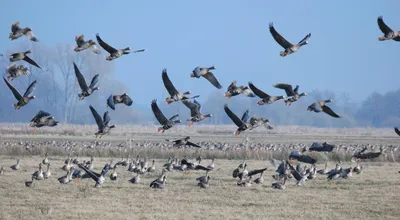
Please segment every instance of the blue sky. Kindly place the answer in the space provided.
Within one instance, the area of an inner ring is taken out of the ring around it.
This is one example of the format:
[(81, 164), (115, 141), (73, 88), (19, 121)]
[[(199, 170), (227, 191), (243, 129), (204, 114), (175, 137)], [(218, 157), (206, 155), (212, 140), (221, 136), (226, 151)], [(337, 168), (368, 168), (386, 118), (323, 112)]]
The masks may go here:
[[(237, 80), (239, 85), (251, 81), (271, 95), (279, 95), (283, 92), (272, 87), (272, 83), (283, 82), (300, 85), (300, 92), (310, 92), (314, 89), (351, 93), (353, 99), (359, 102), (372, 92), (383, 92), (399, 89), (400, 72), (398, 67), (400, 54), (400, 42), (391, 41), (381, 42), (377, 40), (382, 34), (378, 28), (376, 19), (380, 14), (391, 28), (400, 31), (400, 22), (398, 12), (400, 1), (395, 0), (379, 1), (370, 0), (310, 1), (268, 1), (262, 0), (246, 1), (242, 0), (166, 1), (133, 1), (129, 0), (109, 1), (5, 1), (0, 9), (2, 16), (0, 20), (0, 48), (2, 52), (13, 47), (18, 41), (11, 42), (8, 38), (11, 23), (17, 20), (24, 26), (30, 26), (41, 43), (51, 46), (60, 43), (74, 44), (74, 37), (78, 34), (85, 34), (86, 38), (94, 39), (97, 32), (105, 41), (118, 48), (129, 46), (135, 49), (147, 49), (144, 53), (127, 55), (115, 60), (117, 76), (128, 85), (129, 92), (138, 105), (148, 105), (153, 98), (165, 99), (166, 91), (162, 84), (161, 75), (162, 68), (167, 68), (170, 78), (178, 89), (182, 91), (190, 90), (205, 99), (215, 88), (204, 79), (195, 79), (189, 77), (191, 71), (197, 66), (216, 66), (215, 74), (225, 90), (232, 80)], [(311, 31), (312, 36), (309, 44), (296, 53), (285, 57), (280, 57), (279, 53), (282, 49), (273, 39), (268, 30), (268, 22), (274, 22), (275, 29), (287, 39), (295, 44)]]

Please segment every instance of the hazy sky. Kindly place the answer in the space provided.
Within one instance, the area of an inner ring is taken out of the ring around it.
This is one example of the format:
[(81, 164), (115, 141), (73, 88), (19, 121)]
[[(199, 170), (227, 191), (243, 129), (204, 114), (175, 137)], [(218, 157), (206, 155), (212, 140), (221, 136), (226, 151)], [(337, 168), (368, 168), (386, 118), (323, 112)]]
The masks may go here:
[[(0, 50), (4, 51), (11, 48), (24, 38), (11, 42), (8, 38), (11, 23), (18, 20), (22, 27), (30, 26), (41, 43), (51, 46), (60, 43), (75, 44), (74, 37), (79, 34), (84, 34), (86, 39), (95, 39), (95, 34), (99, 32), (104, 41), (117, 48), (130, 46), (134, 49), (146, 49), (145, 53), (126, 55), (114, 61), (118, 77), (125, 82), (130, 89), (129, 93), (137, 104), (149, 104), (153, 98), (161, 99), (165, 98), (166, 91), (162, 84), (161, 75), (162, 68), (167, 68), (170, 78), (178, 89), (182, 91), (190, 90), (206, 99), (211, 91), (218, 90), (203, 78), (199, 79), (189, 78), (191, 71), (197, 66), (216, 66), (215, 74), (225, 90), (232, 80), (237, 80), (239, 85), (251, 81), (271, 95), (283, 94), (280, 90), (273, 88), (272, 83), (285, 82), (300, 86), (300, 92), (310, 92), (314, 89), (329, 89), (339, 92), (350, 92), (354, 100), (361, 100), (374, 91), (382, 93), (399, 88), (400, 72), (399, 66), (400, 50), (400, 42), (391, 41), (379, 42), (378, 37), (382, 35), (377, 25), (377, 16), (382, 15), (386, 23), (395, 30), (400, 30), (400, 21), (398, 13), (400, 1), (396, 0), (378, 1), (374, 0), (306, 1), (225, 0), (181, 1), (177, 0), (165, 1), (133, 1), (129, 0), (107, 1), (20, 1), (16, 0), (2, 2), (0, 25)], [(274, 22), (275, 29), (292, 43), (296, 43), (308, 33), (312, 34), (310, 44), (303, 47), (297, 53), (281, 58), (278, 53), (283, 49), (274, 41), (268, 30), (269, 22)]]

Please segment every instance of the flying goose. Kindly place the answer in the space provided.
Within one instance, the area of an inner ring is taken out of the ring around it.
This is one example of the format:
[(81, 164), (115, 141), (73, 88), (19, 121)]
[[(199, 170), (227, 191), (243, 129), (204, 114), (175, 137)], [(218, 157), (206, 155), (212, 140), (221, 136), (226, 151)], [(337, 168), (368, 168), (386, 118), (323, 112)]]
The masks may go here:
[(294, 45), (288, 41), (277, 32), (274, 27), (272, 21), (269, 25), (269, 29), (271, 34), (277, 43), (282, 46), (285, 50), (280, 52), (280, 56), (284, 57), (293, 53), (294, 53), (300, 49), (300, 47), (301, 47), (308, 44), (308, 40), (310, 39), (311, 35), (311, 33), (307, 34), (299, 43)]
[(32, 52), (31, 50), (28, 50), (24, 52), (20, 52), (14, 53), (9, 56), (11, 56), (9, 60), (11, 61), (9, 62), (14, 62), (23, 60), (34, 66), (39, 67), (37, 68), (42, 69), (36, 62), (26, 55)]
[(307, 111), (313, 111), (317, 113), (321, 112), (322, 111), (331, 116), (335, 118), (339, 118), (342, 116), (337, 115), (333, 110), (326, 105), (326, 103), (332, 102), (334, 100), (330, 99), (328, 100), (319, 100), (313, 103), (309, 106), (308, 105)]
[(183, 92), (185, 93), (180, 93), (174, 86), (169, 78), (167, 73), (167, 69), (163, 69), (162, 73), (162, 77), (163, 83), (165, 87), (170, 95), (170, 97), (167, 97), (165, 100), (167, 104), (170, 104), (174, 102), (183, 100), (192, 99), (199, 97), (199, 95), (197, 95), (193, 97), (189, 98), (185, 96), (192, 93), (190, 92), (192, 91)]
[(228, 100), (234, 96), (236, 96), (240, 94), (242, 94), (248, 97), (255, 97), (255, 96), (251, 91), (248, 86), (239, 86), (238, 88), (237, 84), (236, 86), (237, 82), (235, 79), (228, 87), (227, 90), (224, 95)]
[(7, 77), (8, 80), (11, 81), (20, 76), (26, 75), (24, 76), (30, 75), (30, 72), (28, 68), (22, 65), (16, 66), (18, 65), (14, 63), (10, 65), (6, 68), (6, 71), (9, 75)]
[(78, 95), (79, 99), (82, 100), (86, 97), (92, 94), (94, 91), (99, 90), (99, 87), (97, 86), (99, 79), (99, 74), (96, 74), (93, 78), (88, 88), (86, 81), (85, 80), (85, 79), (75, 63), (73, 63), (74, 67), (75, 74), (78, 82), (81, 89), (81, 93), (79, 94)]
[(251, 116), (249, 123), (250, 123), (249, 130), (251, 130), (258, 127), (262, 125), (267, 129), (271, 130), (274, 128), (268, 123), (269, 121), (269, 119), (260, 118), (252, 117)]
[(382, 16), (379, 16), (377, 20), (378, 24), (378, 25), (380, 29), (384, 35), (378, 38), (379, 41), (391, 40), (400, 41), (400, 31), (394, 31), (384, 23), (383, 18)]
[(19, 110), (22, 107), (29, 103), (31, 100), (36, 98), (37, 97), (33, 96), (32, 95), (34, 88), (35, 90), (36, 80), (32, 82), (26, 90), (23, 96), (3, 77), (4, 80), (7, 85), (12, 92), (14, 96), (17, 100), (18, 102), (15, 104), (13, 104), (15, 110)]
[(129, 54), (132, 53), (144, 52), (145, 51), (144, 49), (133, 51), (129, 51), (132, 49), (129, 47), (127, 47), (123, 49), (120, 49), (118, 50), (112, 47), (101, 39), (98, 33), (96, 34), (96, 38), (100, 46), (110, 54), (106, 59), (106, 60), (111, 61), (120, 57), (123, 55)]
[(20, 28), (19, 23), (17, 20), (16, 22), (12, 23), (11, 28), (11, 32), (9, 35), (9, 39), (10, 37), (11, 41), (19, 38), (24, 35), (30, 40), (36, 42), (40, 41), (34, 36), (34, 35), (31, 28), (30, 27)]
[(212, 117), (212, 114), (202, 114), (201, 111), (201, 104), (199, 103), (194, 99), (192, 103), (190, 100), (182, 100), (182, 103), (187, 107), (190, 109), (190, 114), (191, 118), (186, 121), (189, 121), (189, 127), (191, 127), (195, 122), (199, 122), (207, 118)]
[(160, 123), (161, 127), (158, 128), (158, 132), (162, 131), (161, 132), (163, 133), (167, 130), (171, 128), (177, 123), (181, 123), (181, 120), (176, 120), (176, 118), (180, 115), (178, 114), (177, 114), (173, 116), (169, 119), (166, 118), (159, 108), (156, 101), (157, 101), (156, 99), (154, 100), (152, 100), (151, 107), (154, 114), (158, 122)]
[(214, 75), (210, 70), (214, 70), (215, 68), (215, 66), (207, 67), (201, 67), (197, 66), (192, 72), (190, 75), (190, 77), (195, 78), (200, 78), (201, 76), (207, 79), (210, 83), (216, 87), (216, 88), (221, 89), (222, 87)]
[(91, 39), (86, 41), (84, 39), (84, 35), (82, 34), (75, 36), (75, 39), (77, 46), (74, 47), (74, 51), (77, 52), (79, 52), (85, 50), (89, 48), (92, 51), (97, 54), (100, 54), (101, 52), (97, 47), (95, 42), (92, 40)]
[(308, 149), (308, 151), (313, 152), (313, 151), (320, 152), (332, 152), (332, 150), (337, 146), (328, 143), (326, 142), (321, 143), (317, 142), (313, 142), (311, 146)]
[(302, 154), (307, 150), (305, 149), (304, 148), (301, 152), (299, 151), (294, 151), (290, 153), (289, 158), (291, 161), (295, 161), (295, 160), (306, 163), (311, 164), (312, 164), (316, 163), (316, 159), (313, 158), (307, 155)]
[(248, 83), (250, 89), (252, 90), (255, 95), (261, 98), (262, 99), (257, 102), (258, 105), (271, 104), (276, 101), (287, 98), (284, 96), (271, 96), (259, 89), (251, 82)]
[(50, 113), (40, 110), (30, 122), (29, 126), (32, 127), (39, 128), (45, 126), (53, 127), (57, 125), (59, 122), (54, 120), (54, 117), (50, 115)]
[(110, 117), (108, 111), (105, 112), (102, 119), (101, 117), (97, 112), (91, 104), (89, 107), (92, 114), (95, 119), (96, 123), (98, 127), (98, 131), (95, 133), (96, 139), (99, 135), (99, 138), (102, 138), (102, 136), (108, 133), (111, 129), (117, 127), (114, 125), (109, 125), (110, 121)]
[(248, 112), (249, 114), (249, 110), (246, 110), (243, 115), (241, 119), (238, 118), (229, 108), (227, 104), (225, 104), (224, 107), (224, 109), (226, 113), (229, 117), (234, 123), (238, 128), (235, 133), (236, 136), (239, 136), (241, 132), (246, 130), (248, 129), (247, 122), (247, 121), (249, 117)]
[(100, 174), (93, 171), (87, 168), (86, 167), (86, 166), (82, 164), (78, 164), (79, 168), (81, 168), (83, 170), (96, 182), (95, 187), (99, 187), (103, 185), (105, 180), (105, 178), (104, 176), (106, 175), (110, 168), (109, 164), (106, 164), (103, 168)]
[(285, 101), (284, 99), (285, 104), (290, 106), (291, 104), (291, 103), (295, 102), (301, 98), (303, 96), (307, 96), (307, 93), (303, 93), (299, 94), (298, 93), (299, 86), (297, 84), (294, 90), (292, 86), (292, 85), (284, 83), (277, 83), (273, 85), (276, 89), (277, 88), (285, 90), (286, 93), (288, 97)]
[(187, 137), (175, 140), (171, 141), (173, 140), (165, 139), (169, 142), (172, 142), (174, 147), (176, 147), (180, 148), (180, 147), (185, 145), (186, 146), (191, 146), (199, 148), (200, 148), (202, 147), (198, 145), (187, 140), (191, 139), (190, 135), (189, 137), (188, 135)]
[(113, 95), (111, 94), (107, 100), (107, 107), (109, 107), (114, 110), (115, 110), (115, 105), (118, 104), (122, 104), (122, 103), (126, 105), (127, 106), (131, 106), (133, 103), (132, 99), (131, 99), (127, 93), (123, 93), (122, 95)]
[(380, 151), (378, 152), (369, 152), (365, 153), (363, 152), (367, 149), (366, 147), (361, 151), (356, 151), (353, 156), (352, 155), (351, 161), (359, 161), (365, 159), (373, 159), (379, 157), (383, 152), (383, 147), (380, 147)]

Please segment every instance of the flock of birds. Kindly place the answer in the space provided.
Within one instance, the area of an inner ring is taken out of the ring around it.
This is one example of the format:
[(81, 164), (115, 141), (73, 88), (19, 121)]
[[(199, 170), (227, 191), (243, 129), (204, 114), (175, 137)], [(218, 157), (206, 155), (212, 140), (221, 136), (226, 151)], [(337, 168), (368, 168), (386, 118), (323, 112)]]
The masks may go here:
[[(289, 156), (290, 162), (285, 160), (279, 163), (275, 160), (271, 163), (277, 167), (277, 175), (273, 177), (279, 181), (272, 184), (273, 188), (284, 189), (287, 178), (295, 178), (299, 186), (309, 179), (314, 179), (317, 173), (327, 175), (328, 180), (343, 178), (348, 178), (353, 172), (361, 173), (362, 168), (358, 162), (356, 167), (342, 168), (339, 163), (332, 171), (322, 170), (316, 170), (316, 159), (303, 153), (307, 151), (316, 152), (332, 152), (333, 146), (326, 143), (314, 143), (309, 149), (305, 148), (300, 151), (293, 151)], [(128, 170), (138, 174), (129, 181), (133, 183), (138, 183), (142, 174), (155, 171), (154, 159), (153, 164), (150, 168), (146, 157), (143, 161), (138, 159), (128, 162), (129, 158), (112, 165), (112, 161), (105, 165), (100, 173), (93, 172), (93, 156), (90, 161), (81, 163), (76, 159), (68, 158), (63, 168), (68, 174), (58, 179), (60, 183), (67, 183), (77, 177), (89, 177), (96, 181), (96, 186), (100, 186), (104, 183), (107, 172), (112, 169), (110, 179), (114, 181), (117, 177), (116, 170), (117, 166), (128, 166)], [(272, 96), (262, 91), (251, 82), (246, 85), (238, 86), (234, 80), (224, 93), (227, 99), (240, 94), (250, 97), (259, 96), (258, 105), (271, 104), (282, 99), (289, 106), (308, 93), (299, 93), (299, 85), (294, 86), (286, 83), (275, 83), (274, 87), (285, 91), (287, 97), (281, 95), (277, 96)], [(163, 69), (161, 74), (164, 85), (170, 96), (164, 100), (168, 104), (180, 101), (190, 109), (189, 127), (213, 115), (201, 113), (201, 104), (194, 99), (200, 96), (187, 97), (191, 91), (181, 92), (175, 88), (167, 73), (167, 69)], [(168, 171), (177, 170), (183, 171), (194, 170), (205, 170), (207, 175), (197, 178), (199, 186), (207, 189), (209, 179), (208, 172), (214, 170), (214, 160), (210, 166), (201, 166), (201, 158), (193, 162), (189, 162), (186, 158), (180, 161), (176, 159), (170, 159), (163, 167), (161, 175), (149, 185), (154, 188), (164, 188)], [(4, 81), (18, 102), (13, 105), (16, 111), (27, 104), (36, 97), (33, 94), (37, 81), (32, 81), (23, 95), (10, 83), (17, 77), (30, 74), (28, 68), (22, 64), (18, 66), (14, 63), (7, 67), (7, 79), (3, 77)], [(224, 108), (226, 113), (237, 127), (235, 134), (239, 136), (242, 131), (251, 130), (262, 125), (269, 129), (274, 129), (268, 123), (268, 119), (253, 117), (249, 119), (249, 113), (247, 109), (240, 119), (225, 103)], [(292, 44), (276, 31), (272, 23), (268, 26), (274, 40), (285, 49), (279, 53), (283, 57), (295, 53), (303, 46), (308, 44), (311, 37), (311, 32), (296, 44)], [(255, 183), (263, 183), (262, 176), (266, 168), (251, 171), (247, 170), (247, 163), (243, 162), (233, 172), (233, 177), (238, 179), (238, 186), (249, 186), (254, 175), (260, 174), (261, 176), (254, 180)], [(94, 76), (89, 85), (85, 82), (85, 78), (75, 63), (73, 63), (75, 74), (81, 91), (78, 95), (80, 101), (93, 94), (99, 87), (99, 74)], [(150, 104), (155, 117), (160, 124), (158, 131), (164, 132), (180, 122), (178, 113), (168, 118), (162, 113), (155, 99)], [(91, 104), (90, 110), (98, 126), (95, 136), (100, 138), (116, 126), (110, 124), (110, 116), (107, 110), (102, 118)], [(144, 49), (133, 51), (128, 47), (121, 49), (116, 49), (105, 42), (96, 34), (97, 43), (109, 54), (105, 60), (112, 61), (126, 54), (144, 52)], [(206, 78), (216, 89), (223, 89), (212, 71), (216, 66), (202, 67), (197, 66), (189, 76), (193, 78)], [(31, 127), (55, 126), (59, 123), (51, 115), (41, 109), (30, 122)], [(18, 22), (14, 22), (11, 27), (10, 39), (15, 40), (23, 36), (34, 42), (39, 42), (29, 27), (21, 28)], [(75, 36), (76, 46), (73, 51), (80, 52), (89, 49), (96, 54), (102, 54), (94, 40), (84, 40), (84, 35)], [(318, 100), (307, 107), (307, 111), (323, 112), (335, 118), (341, 117), (325, 104), (334, 101), (330, 100)], [(32, 181), (26, 182), (26, 186), (31, 186), (34, 179), (43, 180), (50, 176), (50, 165), (47, 155), (39, 166), (39, 170), (32, 174)], [(383, 21), (382, 17), (378, 17), (378, 26), (384, 34), (379, 41), (391, 40), (400, 41), (400, 31), (393, 31)], [(115, 95), (111, 94), (107, 100), (107, 106), (114, 110), (116, 104), (124, 104), (130, 107), (133, 102), (126, 92), (121, 95)], [(24, 52), (17, 52), (10, 55), (9, 62), (24, 61), (36, 67), (42, 69), (39, 65), (27, 55), (33, 52), (29, 50)], [(382, 153), (383, 149), (378, 152), (365, 152), (366, 148), (353, 154), (352, 161), (379, 157)], [(201, 146), (189, 141), (190, 137), (186, 137), (178, 140), (168, 140), (178, 147), (185, 145), (201, 148)], [(292, 165), (294, 160), (312, 165), (308, 168), (302, 168), (299, 163), (296, 169)], [(10, 167), (14, 170), (19, 170), (19, 159), (16, 165)], [(47, 165), (47, 172), (42, 169), (42, 165)], [(395, 128), (396, 133), (400, 135), (399, 129)], [(1, 168), (0, 174), (4, 172), (4, 168)]]

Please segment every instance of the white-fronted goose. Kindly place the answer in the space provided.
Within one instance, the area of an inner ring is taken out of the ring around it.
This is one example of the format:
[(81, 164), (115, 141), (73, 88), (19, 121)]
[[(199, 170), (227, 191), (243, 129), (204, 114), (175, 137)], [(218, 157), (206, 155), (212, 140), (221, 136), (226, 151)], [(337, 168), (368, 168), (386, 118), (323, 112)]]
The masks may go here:
[(224, 95), (228, 100), (234, 96), (236, 96), (240, 94), (242, 94), (248, 97), (255, 97), (255, 96), (251, 91), (248, 86), (239, 86), (238, 88), (237, 84), (236, 86), (237, 82), (235, 79), (228, 87), (227, 90)]
[(82, 100), (86, 97), (91, 95), (94, 91), (99, 90), (98, 84), (99, 78), (99, 74), (97, 74), (93, 77), (89, 87), (87, 85), (85, 79), (75, 63), (73, 63), (74, 69), (75, 74), (79, 85), (81, 89), (81, 93), (79, 94), (78, 95), (79, 99)]
[(120, 57), (123, 55), (129, 54), (132, 53), (144, 52), (145, 51), (144, 49), (133, 51), (129, 51), (132, 49), (129, 47), (127, 47), (123, 49), (118, 49), (118, 50), (112, 47), (101, 39), (99, 35), (100, 34), (96, 34), (96, 38), (100, 46), (106, 51), (110, 54), (106, 59), (106, 60), (111, 61)]
[(334, 101), (330, 99), (328, 100), (319, 100), (315, 102), (309, 106), (308, 105), (307, 111), (313, 111), (317, 113), (321, 112), (322, 111), (331, 116), (335, 118), (339, 118), (342, 116), (337, 115), (334, 111), (327, 106), (326, 103), (328, 103)]
[(151, 173), (155, 172), (156, 168), (155, 167), (155, 161), (153, 158), (152, 162), (152, 166), (147, 169), (148, 174), (149, 173)]
[(302, 154), (307, 150), (305, 149), (303, 149), (302, 152), (298, 151), (294, 151), (290, 153), (289, 158), (291, 161), (295, 161), (295, 160), (306, 163), (311, 164), (312, 164), (316, 163), (316, 159), (315, 159), (310, 156)]
[(50, 168), (51, 164), (49, 163), (47, 163), (47, 169), (44, 173), (43, 171), (43, 177), (46, 179), (50, 177), (51, 176), (51, 172)]
[(215, 66), (207, 67), (201, 67), (197, 66), (192, 72), (190, 75), (190, 77), (195, 78), (200, 78), (201, 76), (207, 79), (210, 83), (216, 87), (216, 88), (221, 89), (222, 87), (214, 75), (210, 70), (214, 70), (215, 68)]
[(10, 168), (13, 170), (19, 170), (21, 168), (20, 163), (20, 159), (17, 159), (17, 163), (11, 166)]
[(208, 169), (213, 170), (214, 170), (215, 166), (215, 158), (212, 158), (212, 160), (211, 164), (207, 166)]
[(10, 60), (10, 62), (22, 61), (23, 60), (34, 66), (39, 67), (37, 68), (42, 69), (36, 62), (26, 55), (33, 52), (30, 50), (28, 50), (24, 52), (19, 52), (11, 54), (10, 56), (11, 56), (9, 60)]
[(75, 36), (75, 39), (77, 46), (74, 47), (74, 51), (77, 52), (79, 52), (85, 50), (89, 48), (92, 51), (97, 54), (100, 54), (101, 52), (97, 47), (95, 42), (92, 40), (91, 39), (86, 41), (84, 39), (84, 35), (82, 34)]
[(201, 188), (208, 188), (209, 186), (210, 175), (209, 177), (208, 174), (204, 181), (200, 181), (198, 182), (198, 186)]
[(159, 179), (157, 179), (151, 182), (150, 185), (151, 188), (162, 189), (166, 188), (165, 187), (166, 180), (167, 176), (165, 174), (162, 179), (162, 181), (159, 181)]
[(337, 146), (328, 143), (326, 142), (321, 143), (317, 142), (313, 142), (311, 146), (308, 149), (308, 151), (313, 152), (313, 151), (320, 152), (332, 152), (332, 150)]
[(303, 93), (299, 94), (298, 93), (299, 86), (297, 84), (294, 90), (292, 86), (292, 85), (284, 83), (277, 83), (273, 85), (276, 89), (277, 88), (285, 90), (286, 93), (288, 98), (285, 101), (284, 99), (285, 104), (290, 106), (291, 104), (291, 103), (295, 102), (301, 98), (303, 96), (307, 96), (307, 93)]
[(259, 89), (251, 82), (249, 82), (249, 88), (252, 90), (255, 95), (261, 98), (262, 99), (257, 102), (258, 105), (271, 104), (276, 101), (287, 98), (284, 96), (271, 96)]
[(163, 133), (167, 130), (171, 128), (177, 123), (181, 123), (181, 120), (175, 120), (178, 118), (179, 114), (177, 114), (173, 116), (169, 119), (166, 118), (159, 108), (157, 104), (157, 100), (155, 99), (156, 100), (152, 100), (151, 107), (154, 114), (157, 120), (160, 124), (162, 127), (157, 128), (159, 133), (160, 131)]
[(40, 41), (34, 36), (34, 35), (31, 28), (30, 27), (20, 28), (19, 23), (20, 25), (19, 21), (15, 21), (17, 22), (12, 23), (11, 28), (11, 34), (10, 32), (9, 37), (11, 40), (15, 40), (19, 38), (24, 35), (30, 40), (36, 42)]
[(272, 188), (275, 189), (284, 190), (286, 187), (286, 183), (287, 179), (286, 175), (283, 179), (283, 181), (281, 180), (282, 181), (272, 183)]
[(13, 104), (15, 110), (19, 110), (22, 107), (29, 103), (31, 100), (37, 98), (34, 96), (32, 96), (32, 94), (35, 88), (36, 82), (36, 80), (32, 82), (26, 90), (23, 96), (3, 77), (3, 81), (4, 80), (6, 84), (12, 92), (14, 96), (17, 100), (18, 102), (15, 104)]
[(26, 187), (30, 187), (33, 186), (34, 178), (32, 175), (31, 180), (32, 181), (26, 181), (25, 184)]
[(47, 153), (46, 151), (44, 159), (42, 160), (42, 164), (46, 165), (47, 164), (49, 163), (48, 155), (48, 151)]
[(235, 133), (236, 136), (239, 136), (241, 132), (242, 132), (248, 129), (247, 121), (249, 117), (249, 110), (246, 110), (241, 119), (230, 110), (227, 104), (225, 104), (224, 107), (225, 112), (238, 128)]
[(357, 165), (353, 168), (353, 172), (357, 174), (361, 174), (364, 167), (365, 166), (360, 166), (359, 161), (357, 161)]
[(140, 176), (141, 174), (139, 172), (135, 175), (137, 176), (135, 176), (128, 181), (132, 183), (134, 184), (136, 184), (140, 183)]
[(271, 130), (274, 128), (268, 123), (269, 121), (269, 119), (260, 118), (252, 117), (251, 117), (249, 123), (250, 123), (249, 130), (251, 130), (263, 125), (266, 129)]
[(6, 68), (6, 70), (9, 75), (8, 74), (7, 78), (9, 81), (13, 81), (16, 78), (20, 76), (25, 76), (30, 75), (30, 72), (28, 68), (22, 65), (16, 66), (18, 65), (14, 63), (10, 65)]
[(327, 174), (328, 170), (327, 168), (328, 164), (326, 162), (325, 165), (324, 169), (317, 170), (317, 173), (323, 175)]
[(31, 127), (38, 128), (45, 126), (53, 127), (57, 125), (60, 122), (56, 121), (55, 121), (54, 117), (50, 115), (50, 113), (40, 110), (30, 122), (29, 126)]
[(102, 136), (108, 133), (111, 129), (117, 127), (114, 125), (109, 125), (110, 121), (110, 117), (108, 111), (105, 112), (102, 119), (101, 117), (97, 112), (91, 104), (89, 107), (95, 120), (98, 127), (98, 131), (95, 133), (96, 139), (99, 135), (99, 138), (102, 138)]
[(40, 162), (38, 171), (36, 171), (31, 175), (37, 180), (43, 180), (44, 178), (42, 167), (42, 165)]
[(183, 93), (181, 93), (175, 88), (173, 84), (169, 78), (167, 73), (167, 69), (163, 69), (162, 73), (162, 77), (163, 83), (166, 89), (170, 95), (170, 97), (167, 97), (165, 100), (167, 104), (170, 104), (174, 102), (184, 100), (191, 99), (199, 97), (199, 95), (197, 95), (193, 97), (189, 98), (185, 96), (192, 93), (190, 92), (192, 91), (187, 91)]
[(72, 179), (72, 173), (74, 170), (73, 166), (72, 168), (71, 166), (67, 171), (66, 175), (61, 177), (57, 179), (60, 182), (58, 183), (65, 184), (69, 183)]
[(199, 122), (207, 118), (212, 117), (212, 114), (202, 114), (201, 111), (201, 104), (199, 103), (194, 99), (193, 103), (189, 100), (182, 100), (182, 102), (185, 106), (189, 108), (191, 113), (190, 112), (191, 118), (186, 121), (189, 121), (189, 127), (191, 127), (195, 122)]
[(122, 95), (113, 95), (111, 94), (107, 100), (107, 107), (109, 107), (114, 110), (115, 110), (115, 105), (118, 104), (122, 104), (122, 103), (126, 105), (127, 106), (131, 106), (133, 104), (133, 100), (131, 99), (127, 93), (123, 93)]
[(269, 29), (271, 34), (277, 43), (282, 46), (285, 50), (280, 52), (280, 56), (284, 57), (291, 54), (296, 52), (297, 51), (303, 46), (308, 44), (308, 40), (310, 39), (311, 35), (311, 33), (307, 34), (299, 43), (294, 45), (288, 41), (277, 32), (274, 27), (272, 21), (269, 25)]
[(377, 20), (378, 24), (378, 25), (380, 29), (384, 35), (384, 36), (378, 38), (379, 41), (391, 40), (400, 41), (400, 31), (394, 31), (384, 23), (383, 18), (382, 16), (379, 16)]
[(166, 141), (171, 142), (172, 142), (174, 147), (176, 147), (180, 148), (182, 146), (191, 146), (199, 148), (200, 148), (202, 147), (192, 142), (188, 141), (192, 137), (188, 136), (187, 137), (175, 140), (172, 140), (166, 139)]

